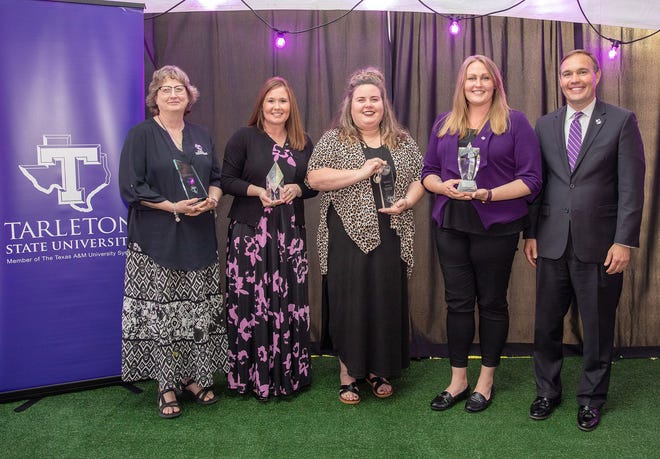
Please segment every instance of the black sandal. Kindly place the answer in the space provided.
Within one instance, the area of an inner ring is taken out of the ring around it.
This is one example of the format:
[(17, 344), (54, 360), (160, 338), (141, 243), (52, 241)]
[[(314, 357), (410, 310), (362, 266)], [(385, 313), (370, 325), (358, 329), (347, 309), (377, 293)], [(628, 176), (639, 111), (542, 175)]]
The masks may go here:
[[(169, 392), (174, 392), (174, 389), (164, 389), (159, 392), (158, 397), (158, 404), (159, 416), (165, 419), (169, 419), (177, 417), (181, 415), (181, 408), (177, 400), (172, 401), (168, 402), (165, 400), (164, 395)], [(172, 408), (172, 413), (165, 413), (163, 409)], [(178, 411), (173, 410), (176, 408)]]
[[(353, 382), (347, 385), (340, 385), (339, 399), (342, 403), (350, 405), (357, 405), (360, 401), (359, 388), (356, 383), (357, 382)], [(358, 397), (355, 399), (347, 399), (341, 396), (346, 393), (352, 393)]]
[(190, 380), (183, 385), (183, 391), (188, 393), (192, 398), (195, 402), (201, 405), (211, 405), (217, 402), (220, 399), (216, 393), (211, 399), (206, 399), (208, 393), (212, 391), (212, 387), (206, 388), (200, 388), (198, 392), (195, 393), (192, 389), (189, 389), (189, 386), (195, 382), (194, 380)]
[[(386, 379), (379, 376), (374, 376), (372, 377), (367, 376), (366, 379), (372, 389), (373, 394), (377, 397), (382, 399), (387, 398), (393, 395), (393, 389), (391, 383)], [(383, 393), (378, 392), (378, 389), (384, 385), (388, 385), (391, 387), (390, 391)]]

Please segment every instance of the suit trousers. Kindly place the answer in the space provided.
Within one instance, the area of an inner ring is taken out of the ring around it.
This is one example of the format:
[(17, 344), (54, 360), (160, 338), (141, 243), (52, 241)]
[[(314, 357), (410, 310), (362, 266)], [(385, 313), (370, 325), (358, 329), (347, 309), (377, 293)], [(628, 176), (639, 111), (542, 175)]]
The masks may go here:
[(480, 235), (436, 227), (436, 243), (445, 284), (445, 299), (448, 308), (447, 317), (447, 333), (450, 362), (453, 367), (467, 368), (469, 350), (475, 334), (475, 302), (479, 307), (479, 334), (483, 366), (494, 367), (499, 366), (501, 353), (508, 335), (509, 319), (507, 292), (512, 265), (519, 239), (519, 233), (500, 236)]
[(567, 247), (562, 257), (556, 260), (540, 257), (537, 261), (537, 283), (534, 352), (534, 365), (537, 390), (537, 395), (552, 398), (560, 398), (562, 393), (562, 385), (560, 375), (563, 359), (562, 348), (564, 318), (573, 300), (577, 304), (583, 331), (583, 370), (578, 384), (577, 395), (578, 404), (600, 408), (605, 402), (608, 390), (610, 378), (616, 309), (622, 288), (623, 273), (609, 275), (602, 263), (582, 263), (574, 254), (570, 233)]

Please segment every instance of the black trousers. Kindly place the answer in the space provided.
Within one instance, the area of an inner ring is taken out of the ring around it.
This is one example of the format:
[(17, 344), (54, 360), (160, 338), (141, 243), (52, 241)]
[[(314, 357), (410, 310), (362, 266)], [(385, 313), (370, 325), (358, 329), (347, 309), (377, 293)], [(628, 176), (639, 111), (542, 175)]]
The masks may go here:
[(583, 263), (576, 258), (569, 236), (569, 242), (563, 256), (557, 260), (539, 258), (537, 262), (537, 283), (534, 352), (534, 365), (537, 390), (537, 395), (553, 398), (561, 397), (562, 387), (560, 376), (563, 359), (562, 349), (564, 317), (568, 310), (572, 301), (576, 300), (583, 331), (583, 354), (584, 364), (577, 392), (578, 404), (600, 408), (605, 402), (609, 386), (616, 310), (622, 287), (623, 273), (609, 275), (602, 263)]
[(500, 236), (488, 236), (465, 233), (436, 227), (436, 244), (445, 283), (445, 299), (448, 308), (447, 319), (447, 331), (450, 362), (453, 367), (467, 368), (469, 350), (475, 334), (475, 304), (478, 304), (479, 318), (479, 335), (482, 359), (482, 366), (495, 367), (499, 365), (501, 353), (508, 335), (509, 319), (507, 292), (513, 259), (518, 246), (519, 234)]

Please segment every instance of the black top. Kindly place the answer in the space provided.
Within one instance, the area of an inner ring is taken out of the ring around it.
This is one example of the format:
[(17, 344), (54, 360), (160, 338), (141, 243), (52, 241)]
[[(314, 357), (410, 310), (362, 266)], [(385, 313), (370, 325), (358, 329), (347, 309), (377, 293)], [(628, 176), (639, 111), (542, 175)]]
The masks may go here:
[(188, 270), (199, 269), (217, 262), (215, 224), (212, 212), (207, 212), (195, 217), (180, 215), (181, 221), (177, 223), (172, 212), (153, 209), (143, 205), (139, 201), (156, 203), (168, 200), (174, 202), (186, 199), (185, 192), (174, 164), (175, 159), (187, 162), (194, 167), (205, 189), (212, 185), (220, 187), (220, 164), (215, 154), (213, 141), (205, 128), (186, 122), (183, 132), (183, 152), (177, 149), (166, 131), (151, 118), (131, 128), (125, 140), (119, 165), (119, 185), (122, 197), (128, 205), (128, 241), (139, 245), (143, 252), (152, 258), (160, 265), (168, 268)]
[[(393, 160), (390, 152), (387, 146), (383, 145), (377, 148), (366, 147), (363, 143), (363, 149), (366, 159), (379, 158), (387, 162), (390, 168), (391, 177), (386, 180), (391, 180), (391, 192), (394, 193), (394, 184), (396, 180), (396, 172)], [(383, 202), (386, 197), (381, 195), (381, 187), (385, 184), (382, 182), (378, 184), (375, 180), (378, 174), (373, 174), (370, 179), (377, 209), (388, 206), (388, 204)], [(379, 217), (383, 215), (387, 216), (389, 221), (389, 214), (383, 214), (379, 213)], [(381, 174), (380, 181), (384, 180)]]
[[(486, 230), (476, 210), (472, 201), (467, 201), (450, 199), (445, 206), (442, 228), (450, 229), (472, 234), (496, 236), (515, 234), (522, 231), (528, 221), (528, 216), (525, 216), (511, 222), (503, 223), (496, 223)], [(476, 130), (469, 128), (467, 136), (459, 140), (458, 147), (466, 147), (476, 137)]]
[[(284, 184), (293, 183), (299, 185), (302, 191), (302, 198), (295, 198), (293, 202), (296, 221), (299, 225), (304, 225), (304, 206), (303, 199), (315, 196), (318, 192), (307, 187), (304, 182), (309, 158), (312, 152), (313, 146), (310, 138), (306, 135), (306, 143), (303, 151), (291, 150), (287, 141), (283, 149), (266, 133), (255, 126), (241, 128), (234, 133), (227, 143), (225, 150), (221, 182), (223, 191), (234, 196), (234, 200), (228, 215), (230, 219), (253, 226), (257, 225), (263, 213), (263, 206), (259, 198), (255, 196), (247, 196), (247, 190), (250, 184), (262, 187), (266, 187), (266, 177), (274, 163), (274, 158), (278, 157), (277, 162), (284, 175)], [(295, 166), (286, 159), (290, 155)]]

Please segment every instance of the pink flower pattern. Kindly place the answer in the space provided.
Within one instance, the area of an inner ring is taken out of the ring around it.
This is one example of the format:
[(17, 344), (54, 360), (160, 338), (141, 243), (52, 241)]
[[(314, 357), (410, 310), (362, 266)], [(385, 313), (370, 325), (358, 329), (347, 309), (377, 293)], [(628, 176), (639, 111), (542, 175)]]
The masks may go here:
[[(293, 203), (266, 209), (256, 227), (231, 221), (227, 246), (226, 284), (227, 332), (229, 340), (229, 364), (228, 387), (240, 393), (253, 393), (261, 397), (288, 395), (311, 383), (311, 373), (309, 347), (309, 310), (307, 290), (308, 264), (304, 228), (296, 223)], [(291, 150), (274, 145), (272, 153), (273, 159), (278, 162), (288, 184), (292, 181), (296, 166)]]

